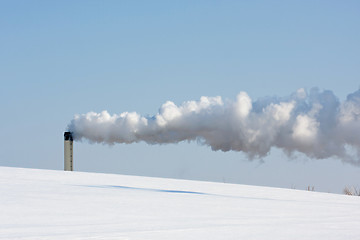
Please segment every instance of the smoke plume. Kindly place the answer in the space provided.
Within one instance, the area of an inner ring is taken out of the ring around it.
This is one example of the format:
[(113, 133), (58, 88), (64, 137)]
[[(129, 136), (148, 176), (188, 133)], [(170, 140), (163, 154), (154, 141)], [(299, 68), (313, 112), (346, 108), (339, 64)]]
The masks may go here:
[(302, 88), (287, 97), (267, 97), (253, 101), (246, 92), (240, 92), (237, 96), (235, 101), (224, 100), (220, 97), (201, 97), (199, 101), (188, 101), (178, 106), (169, 100), (161, 106), (157, 114), (149, 117), (140, 115), (135, 112), (126, 112), (112, 115), (105, 111), (99, 113), (91, 112), (75, 116), (68, 126), (68, 130), (72, 132), (75, 140), (87, 139), (91, 142), (111, 144), (118, 143), (133, 143), (142, 141), (151, 144), (158, 144), (177, 143), (183, 141), (197, 141), (202, 144), (210, 146), (212, 150), (231, 151), (240, 151), (246, 153), (250, 159), (265, 157), (273, 147), (281, 149), (290, 156), (294, 153), (300, 152), (311, 158), (321, 159), (335, 157), (356, 165), (360, 164), (360, 90), (348, 95), (347, 99), (343, 103), (330, 91), (320, 91), (315, 88), (307, 92)]

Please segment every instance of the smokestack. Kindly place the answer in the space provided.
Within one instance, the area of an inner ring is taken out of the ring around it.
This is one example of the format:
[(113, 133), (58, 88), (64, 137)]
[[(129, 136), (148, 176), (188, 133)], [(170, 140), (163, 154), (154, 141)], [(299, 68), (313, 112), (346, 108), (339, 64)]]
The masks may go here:
[(73, 140), (72, 133), (70, 132), (64, 132), (64, 171), (73, 171)]

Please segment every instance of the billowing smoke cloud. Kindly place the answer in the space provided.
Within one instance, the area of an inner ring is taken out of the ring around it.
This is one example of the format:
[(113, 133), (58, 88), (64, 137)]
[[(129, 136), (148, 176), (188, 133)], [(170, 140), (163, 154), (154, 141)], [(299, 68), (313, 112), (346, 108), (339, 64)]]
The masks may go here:
[(344, 102), (340, 102), (332, 91), (321, 91), (312, 88), (308, 93), (304, 89), (300, 89), (291, 95), (284, 98), (272, 97), (263, 98), (253, 102), (246, 92), (240, 92), (235, 101), (225, 100), (220, 97), (201, 97), (199, 101), (188, 101), (179, 106), (170, 101), (163, 104), (156, 115), (150, 117), (142, 116), (135, 112), (127, 112), (111, 115), (106, 111), (99, 113), (91, 112), (75, 116), (68, 126), (68, 130), (72, 132), (75, 140), (87, 139), (91, 142), (112, 144), (117, 143), (133, 143), (142, 141), (151, 144), (177, 143), (183, 141), (197, 141), (204, 145), (210, 146), (212, 150), (231, 151), (240, 151), (246, 153), (250, 159), (265, 157), (273, 147), (281, 149), (290, 156), (294, 153), (301, 152), (311, 158), (322, 159), (332, 157), (336, 157), (353, 164), (360, 165), (360, 90), (350, 94)]

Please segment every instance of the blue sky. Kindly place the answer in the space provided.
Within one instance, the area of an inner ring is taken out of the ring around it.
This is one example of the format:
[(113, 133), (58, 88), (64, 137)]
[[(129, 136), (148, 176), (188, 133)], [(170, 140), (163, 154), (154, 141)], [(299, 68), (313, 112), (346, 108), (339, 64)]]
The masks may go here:
[[(188, 100), (197, 100), (202, 96), (221, 96), (225, 99), (234, 99), (241, 90), (247, 92), (252, 99), (268, 96), (286, 96), (300, 88), (309, 89), (313, 87), (331, 90), (343, 101), (348, 94), (360, 89), (360, 14), (360, 3), (355, 1), (0, 1), (0, 64), (1, 98), (0, 107), (2, 114), (0, 122), (2, 136), (1, 140), (0, 165), (7, 166), (55, 169), (63, 169), (63, 132), (74, 114), (106, 110), (112, 113), (135, 111), (144, 115), (154, 115), (165, 101), (170, 100), (178, 104)], [(82, 142), (75, 145), (75, 170), (220, 181), (271, 186), (304, 188), (310, 185), (321, 191), (340, 192), (345, 185), (360, 185), (360, 169), (333, 159), (314, 160), (301, 156), (295, 160), (289, 160), (276, 148), (264, 161), (248, 161), (243, 153), (235, 152), (214, 152), (208, 147), (186, 142), (175, 145), (149, 146), (143, 143), (138, 144), (107, 146)]]

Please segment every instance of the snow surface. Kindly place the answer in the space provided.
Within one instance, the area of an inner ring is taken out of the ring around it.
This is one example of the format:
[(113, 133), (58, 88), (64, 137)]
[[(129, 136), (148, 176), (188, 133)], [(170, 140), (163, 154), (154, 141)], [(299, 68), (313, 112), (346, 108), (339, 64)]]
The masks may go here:
[(359, 229), (360, 225), (360, 197), (294, 190), (219, 183), (107, 174), (0, 167), (0, 239), (172, 239), (292, 239), (360, 239)]

